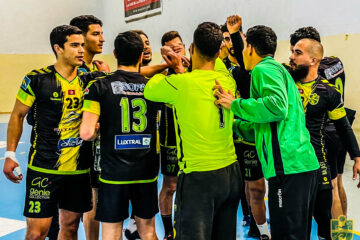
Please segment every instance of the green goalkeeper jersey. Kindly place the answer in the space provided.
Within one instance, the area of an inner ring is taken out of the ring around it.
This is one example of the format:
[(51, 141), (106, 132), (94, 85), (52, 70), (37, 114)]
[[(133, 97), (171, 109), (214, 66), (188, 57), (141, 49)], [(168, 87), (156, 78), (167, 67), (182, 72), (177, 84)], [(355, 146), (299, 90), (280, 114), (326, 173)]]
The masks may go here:
[(241, 120), (236, 120), (234, 126), (234, 130), (247, 141), (255, 141), (264, 176), (268, 179), (275, 176), (300, 173), (315, 170), (319, 168), (319, 164), (310, 141), (310, 136), (305, 124), (305, 117), (299, 93), (291, 76), (282, 65), (278, 63), (271, 57), (265, 57), (262, 61), (257, 64), (251, 73), (251, 86), (249, 99), (237, 99), (232, 102), (231, 109)]

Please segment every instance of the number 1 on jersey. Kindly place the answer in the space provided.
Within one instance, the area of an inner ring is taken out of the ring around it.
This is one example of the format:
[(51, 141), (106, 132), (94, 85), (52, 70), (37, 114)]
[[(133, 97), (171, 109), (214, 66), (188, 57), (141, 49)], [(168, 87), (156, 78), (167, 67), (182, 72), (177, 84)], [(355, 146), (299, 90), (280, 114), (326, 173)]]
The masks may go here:
[(222, 106), (220, 109), (219, 107), (219, 128), (223, 128), (225, 127), (225, 123), (224, 110)]
[(130, 132), (130, 123), (129, 106), (129, 101), (127, 97), (122, 97), (120, 103), (122, 116), (121, 117), (122, 131), (123, 133), (127, 133)]

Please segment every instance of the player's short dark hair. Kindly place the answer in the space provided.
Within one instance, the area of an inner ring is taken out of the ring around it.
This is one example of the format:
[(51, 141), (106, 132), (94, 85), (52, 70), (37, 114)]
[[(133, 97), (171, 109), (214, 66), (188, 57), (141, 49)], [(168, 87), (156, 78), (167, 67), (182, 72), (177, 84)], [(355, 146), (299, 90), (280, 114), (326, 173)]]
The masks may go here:
[(67, 37), (74, 34), (80, 34), (84, 33), (77, 27), (68, 25), (60, 25), (62, 26), (58, 26), (53, 29), (50, 34), (50, 43), (53, 51), (56, 56), (56, 50), (55, 52), (54, 45), (56, 44), (60, 46), (62, 48), (64, 48), (64, 44), (67, 40)]
[(262, 25), (258, 25), (248, 29), (248, 30), (246, 34), (246, 39), (247, 43), (254, 47), (255, 50), (257, 54), (261, 57), (270, 56), (274, 56), (277, 46), (277, 37), (274, 31), (269, 27)]
[(89, 25), (95, 24), (99, 24), (101, 26), (103, 25), (102, 21), (96, 17), (92, 15), (82, 15), (74, 18), (70, 21), (70, 25), (75, 26), (82, 30), (85, 35), (89, 30)]
[(214, 58), (218, 52), (220, 48), (223, 38), (222, 32), (220, 28), (216, 23), (209, 22), (205, 22), (198, 25), (198, 26), (194, 33), (194, 44), (199, 53), (210, 60)]
[(317, 41), (320, 42), (321, 42), (320, 34), (319, 33), (314, 27), (308, 26), (309, 27), (304, 27), (300, 28), (290, 35), (290, 43), (293, 47), (299, 40), (306, 38), (312, 39)]
[(222, 25), (221, 26), (221, 30), (224, 34), (224, 32), (229, 32), (228, 27), (227, 29), (227, 24), (226, 23)]
[[(224, 34), (224, 32), (229, 32), (229, 31), (227, 27), (227, 22), (224, 23), (226, 24), (221, 25), (221, 30)], [(242, 31), (242, 25), (239, 30), (241, 33)]]
[(133, 32), (138, 34), (139, 35), (144, 35), (148, 40), (148, 38), (147, 34), (144, 34), (146, 33), (141, 30), (130, 30)]
[(134, 66), (137, 64), (140, 57), (143, 51), (144, 45), (140, 35), (132, 31), (125, 31), (127, 32), (119, 33), (117, 36), (114, 42), (115, 53), (117, 59), (118, 65), (130, 66)]
[(161, 41), (162, 46), (164, 46), (166, 42), (170, 41), (178, 37), (181, 41), (182, 43), (183, 41), (178, 31), (170, 31), (168, 32), (167, 32), (162, 36)]

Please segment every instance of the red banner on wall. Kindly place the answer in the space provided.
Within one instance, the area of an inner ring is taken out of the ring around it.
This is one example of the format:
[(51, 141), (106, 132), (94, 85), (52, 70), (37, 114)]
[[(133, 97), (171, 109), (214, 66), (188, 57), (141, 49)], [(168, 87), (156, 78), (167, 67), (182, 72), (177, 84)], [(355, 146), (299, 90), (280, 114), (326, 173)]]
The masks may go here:
[(127, 22), (128, 22), (148, 17), (162, 13), (161, 12), (161, 0), (124, 0), (125, 20)]

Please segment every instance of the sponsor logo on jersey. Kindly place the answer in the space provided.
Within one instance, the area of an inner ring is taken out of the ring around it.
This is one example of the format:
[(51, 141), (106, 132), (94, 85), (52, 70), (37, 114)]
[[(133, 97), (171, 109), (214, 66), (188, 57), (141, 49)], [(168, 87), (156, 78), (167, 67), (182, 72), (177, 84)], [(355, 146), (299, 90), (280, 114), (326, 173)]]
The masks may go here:
[(63, 124), (68, 124), (75, 121), (79, 121), (77, 122), (81, 121), (81, 114), (73, 111), (71, 111), (68, 115), (63, 118)]
[(61, 149), (74, 147), (81, 146), (81, 145), (83, 141), (80, 137), (76, 137), (78, 138), (73, 138), (63, 139), (58, 142), (58, 150), (62, 150)]
[(352, 240), (353, 238), (353, 220), (349, 220), (343, 215), (342, 215), (337, 218), (339, 219), (332, 219), (331, 222), (331, 239), (334, 240)]
[(151, 135), (150, 134), (146, 135), (148, 134), (142, 135), (115, 135), (115, 144), (114, 148), (117, 150), (132, 149), (146, 149), (150, 148), (151, 139)]
[(142, 84), (136, 83), (129, 83), (117, 81), (113, 81), (115, 82), (111, 82), (111, 83), (113, 94), (128, 94), (132, 92), (134, 92), (139, 93), (137, 92), (143, 93), (145, 85), (146, 84), (140, 83)]
[(68, 90), (68, 95), (75, 95), (75, 90)]
[(28, 87), (31, 81), (29, 77), (25, 76), (25, 77), (21, 85), (21, 87), (23, 90), (27, 90)]
[(339, 62), (334, 65), (324, 70), (324, 71), (326, 78), (327, 79), (331, 79), (339, 75), (340, 73), (344, 72), (343, 66), (341, 62)]

